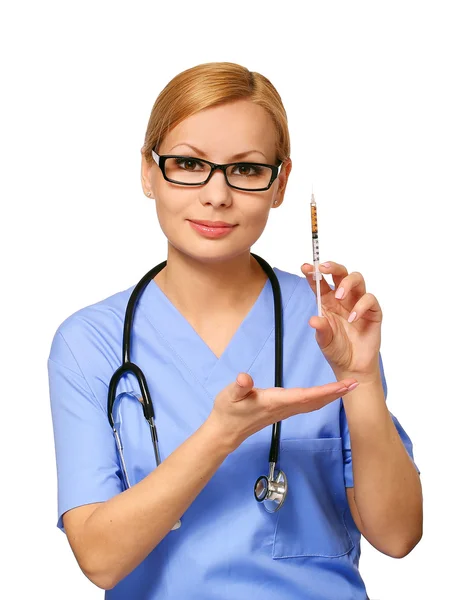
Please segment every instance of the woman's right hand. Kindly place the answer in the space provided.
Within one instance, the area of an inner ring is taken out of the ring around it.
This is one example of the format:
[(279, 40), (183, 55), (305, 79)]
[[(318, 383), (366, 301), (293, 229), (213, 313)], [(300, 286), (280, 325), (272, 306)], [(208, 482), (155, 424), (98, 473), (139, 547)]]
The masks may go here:
[(220, 432), (220, 436), (232, 451), (238, 447), (246, 438), (269, 425), (297, 414), (311, 412), (320, 408), (344, 395), (357, 379), (347, 378), (340, 381), (307, 388), (286, 388), (276, 387), (263, 389), (254, 387), (253, 377), (246, 373), (239, 373), (235, 382), (227, 386), (216, 396), (212, 410), (207, 420)]

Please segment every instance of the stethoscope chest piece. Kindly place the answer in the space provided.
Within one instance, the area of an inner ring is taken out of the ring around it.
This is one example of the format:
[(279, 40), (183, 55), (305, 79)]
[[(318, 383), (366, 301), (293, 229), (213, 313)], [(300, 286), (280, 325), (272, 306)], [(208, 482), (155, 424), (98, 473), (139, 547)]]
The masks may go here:
[(258, 478), (254, 486), (254, 496), (258, 502), (263, 502), (265, 508), (269, 513), (273, 513), (279, 510), (283, 505), (287, 496), (288, 486), (286, 475), (281, 469), (274, 478), (273, 473), (272, 464), (271, 469), (268, 477), (263, 475)]

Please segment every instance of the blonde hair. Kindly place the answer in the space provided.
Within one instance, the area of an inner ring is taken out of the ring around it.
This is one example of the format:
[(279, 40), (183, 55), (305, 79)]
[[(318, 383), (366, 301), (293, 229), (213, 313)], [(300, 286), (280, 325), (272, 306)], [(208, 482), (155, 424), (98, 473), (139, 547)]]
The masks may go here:
[(171, 80), (159, 94), (152, 108), (146, 131), (142, 154), (148, 162), (152, 161), (151, 150), (156, 147), (157, 151), (166, 134), (183, 120), (204, 109), (237, 100), (247, 99), (264, 108), (272, 118), (276, 131), (276, 157), (279, 164), (290, 157), (290, 139), (286, 112), (279, 94), (270, 81), (264, 76), (256, 72), (252, 72), (239, 64), (227, 62), (212, 62), (198, 65), (181, 72)]

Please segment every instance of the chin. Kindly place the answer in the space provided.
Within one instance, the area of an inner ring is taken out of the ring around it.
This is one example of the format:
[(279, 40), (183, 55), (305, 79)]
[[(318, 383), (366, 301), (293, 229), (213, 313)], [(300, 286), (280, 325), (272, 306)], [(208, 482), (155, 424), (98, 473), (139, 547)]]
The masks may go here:
[(208, 245), (213, 240), (201, 240), (197, 243), (190, 243), (186, 237), (183, 241), (175, 240), (168, 240), (168, 244), (179, 254), (185, 256), (194, 261), (206, 263), (216, 263), (231, 260), (247, 252), (250, 253), (250, 247), (234, 248), (232, 245), (225, 242)]

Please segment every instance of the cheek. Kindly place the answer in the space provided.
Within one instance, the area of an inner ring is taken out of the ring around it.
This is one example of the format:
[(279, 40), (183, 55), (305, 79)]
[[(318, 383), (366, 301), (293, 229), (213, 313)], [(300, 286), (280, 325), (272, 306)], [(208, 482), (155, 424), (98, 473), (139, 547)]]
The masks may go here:
[[(178, 194), (176, 190), (172, 190), (170, 196), (162, 190), (157, 187), (157, 199), (155, 203), (158, 220), (162, 231), (168, 240), (177, 246), (185, 240), (189, 230), (192, 230), (186, 220), (194, 213), (194, 205), (200, 201), (196, 198), (192, 198), (186, 193)], [(236, 239), (240, 240), (241, 235), (245, 242), (252, 244), (260, 237), (266, 226), (270, 212), (270, 198), (259, 196), (248, 199), (235, 200), (229, 211), (236, 215), (239, 226)]]
[(263, 202), (256, 207), (251, 204), (251, 209), (245, 212), (244, 224), (245, 224), (247, 230), (251, 231), (255, 234), (260, 234), (264, 229), (266, 225), (268, 219), (269, 213), (269, 205)]
[(177, 197), (177, 194), (172, 194), (170, 199), (165, 197), (164, 195), (158, 195), (158, 198), (155, 203), (157, 215), (161, 228), (167, 237), (172, 235), (183, 227), (185, 218), (188, 213), (187, 208), (187, 201)]

